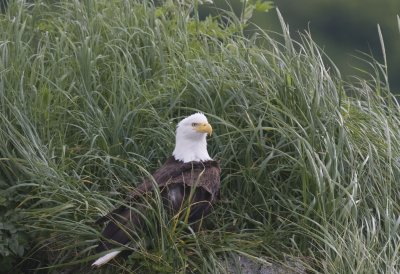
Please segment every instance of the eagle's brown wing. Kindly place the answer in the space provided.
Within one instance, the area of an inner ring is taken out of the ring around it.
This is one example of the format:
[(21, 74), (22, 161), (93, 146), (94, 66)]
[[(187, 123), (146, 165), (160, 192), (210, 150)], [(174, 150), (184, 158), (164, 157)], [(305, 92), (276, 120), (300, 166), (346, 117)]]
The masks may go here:
[[(173, 216), (184, 206), (188, 206), (188, 201), (190, 204), (189, 222), (194, 222), (206, 215), (211, 211), (213, 205), (218, 198), (220, 186), (220, 168), (217, 161), (194, 162), (184, 163), (176, 160), (171, 156), (163, 166), (158, 169), (153, 175), (153, 179), (145, 181), (130, 193), (127, 202), (136, 202), (135, 210), (122, 206), (119, 207), (105, 216), (96, 221), (96, 223), (109, 222), (102, 233), (103, 237), (110, 240), (99, 245), (98, 252), (115, 247), (112, 242), (122, 244), (126, 244), (130, 239), (129, 235), (132, 230), (141, 225), (139, 212), (143, 212), (137, 202), (140, 199), (145, 196), (144, 194), (152, 191), (155, 185), (159, 187), (164, 204)], [(187, 200), (190, 196), (190, 201)]]

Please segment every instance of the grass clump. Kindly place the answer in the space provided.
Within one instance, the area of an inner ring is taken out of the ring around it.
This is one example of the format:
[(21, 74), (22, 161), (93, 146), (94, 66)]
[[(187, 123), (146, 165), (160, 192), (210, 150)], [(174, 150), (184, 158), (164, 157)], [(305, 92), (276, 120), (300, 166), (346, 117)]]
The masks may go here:
[(168, 272), (225, 273), (222, 257), (237, 254), (265, 260), (283, 261), (284, 256), (296, 258), (312, 273), (395, 273), (399, 271), (400, 178), (400, 108), (387, 86), (385, 67), (373, 60), (368, 63), (375, 69), (373, 75), (358, 80), (358, 84), (346, 84), (333, 64), (314, 43), (308, 34), (300, 42), (293, 41), (283, 23), (282, 39), (277, 39), (260, 30), (250, 38), (243, 37), (241, 21), (230, 13), (221, 13), (221, 17), (199, 21), (193, 6), (167, 3), (156, 5), (142, 1), (101, 1), (37, 1), (33, 3), (10, 1), (8, 10), (0, 16), (0, 184), (1, 188), (0, 245), (1, 263), (6, 271), (59, 272), (66, 269), (77, 272), (89, 271), (100, 229), (93, 224), (95, 220), (123, 201), (125, 193), (158, 167), (173, 150), (175, 123), (182, 117), (195, 111), (205, 112), (217, 133), (209, 141), (209, 153), (220, 160), (223, 169), (221, 201), (208, 220), (207, 229), (188, 233), (185, 226), (167, 218), (157, 199), (149, 202), (148, 218), (150, 237), (134, 239), (136, 251), (127, 258), (96, 271), (102, 273), (119, 271), (129, 273)]

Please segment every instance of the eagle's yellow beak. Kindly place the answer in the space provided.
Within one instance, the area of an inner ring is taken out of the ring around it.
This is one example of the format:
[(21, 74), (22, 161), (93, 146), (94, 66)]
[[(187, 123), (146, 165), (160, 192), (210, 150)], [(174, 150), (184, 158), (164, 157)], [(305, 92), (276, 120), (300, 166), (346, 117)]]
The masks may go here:
[(203, 133), (207, 133), (210, 137), (212, 133), (212, 128), (210, 124), (206, 123), (201, 123), (197, 124), (194, 128), (197, 132)]

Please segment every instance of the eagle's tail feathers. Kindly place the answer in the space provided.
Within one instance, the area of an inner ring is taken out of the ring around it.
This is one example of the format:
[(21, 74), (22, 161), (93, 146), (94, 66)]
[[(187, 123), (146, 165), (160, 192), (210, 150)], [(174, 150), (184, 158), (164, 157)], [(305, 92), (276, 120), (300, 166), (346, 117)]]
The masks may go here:
[(118, 251), (113, 251), (101, 257), (95, 261), (92, 265), (92, 266), (97, 267), (99, 267), (107, 263), (115, 257), (122, 251), (120, 250), (116, 250)]

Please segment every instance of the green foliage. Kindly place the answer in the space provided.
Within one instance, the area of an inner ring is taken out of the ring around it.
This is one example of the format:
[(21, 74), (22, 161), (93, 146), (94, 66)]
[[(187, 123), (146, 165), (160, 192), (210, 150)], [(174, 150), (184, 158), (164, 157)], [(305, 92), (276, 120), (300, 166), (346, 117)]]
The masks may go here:
[(253, 16), (253, 12), (255, 11), (260, 12), (266, 12), (270, 11), (273, 7), (273, 2), (271, 1), (257, 0), (241, 0), (241, 1), (243, 5), (242, 10), (241, 21), (244, 26)]
[[(399, 271), (400, 158), (400, 107), (387, 86), (385, 66), (372, 59), (368, 63), (376, 72), (367, 79), (358, 79), (357, 85), (344, 82), (335, 66), (306, 34), (297, 42), (292, 40), (282, 19), (282, 44), (261, 31), (249, 39), (243, 36), (244, 21), (228, 11), (201, 21), (196, 14), (196, 3), (177, 4), (171, 1), (156, 5), (143, 1), (38, 1), (32, 4), (12, 0), (6, 13), (0, 16), (0, 199), (1, 203), (0, 250), (5, 271), (14, 272), (32, 269), (42, 272), (148, 273), (152, 272), (225, 273), (222, 258), (234, 253), (250, 257), (280, 261), (284, 257), (297, 258), (311, 273), (395, 273)], [(93, 221), (122, 203), (126, 193), (162, 163), (173, 149), (175, 125), (183, 117), (196, 111), (205, 112), (216, 131), (209, 141), (209, 150), (222, 164), (222, 200), (200, 228), (191, 227), (179, 218), (169, 218), (162, 208), (157, 192), (146, 204), (147, 236), (132, 234), (132, 254), (125, 260), (121, 258), (98, 270), (90, 270), (90, 264), (97, 256), (94, 251), (101, 229)]]

